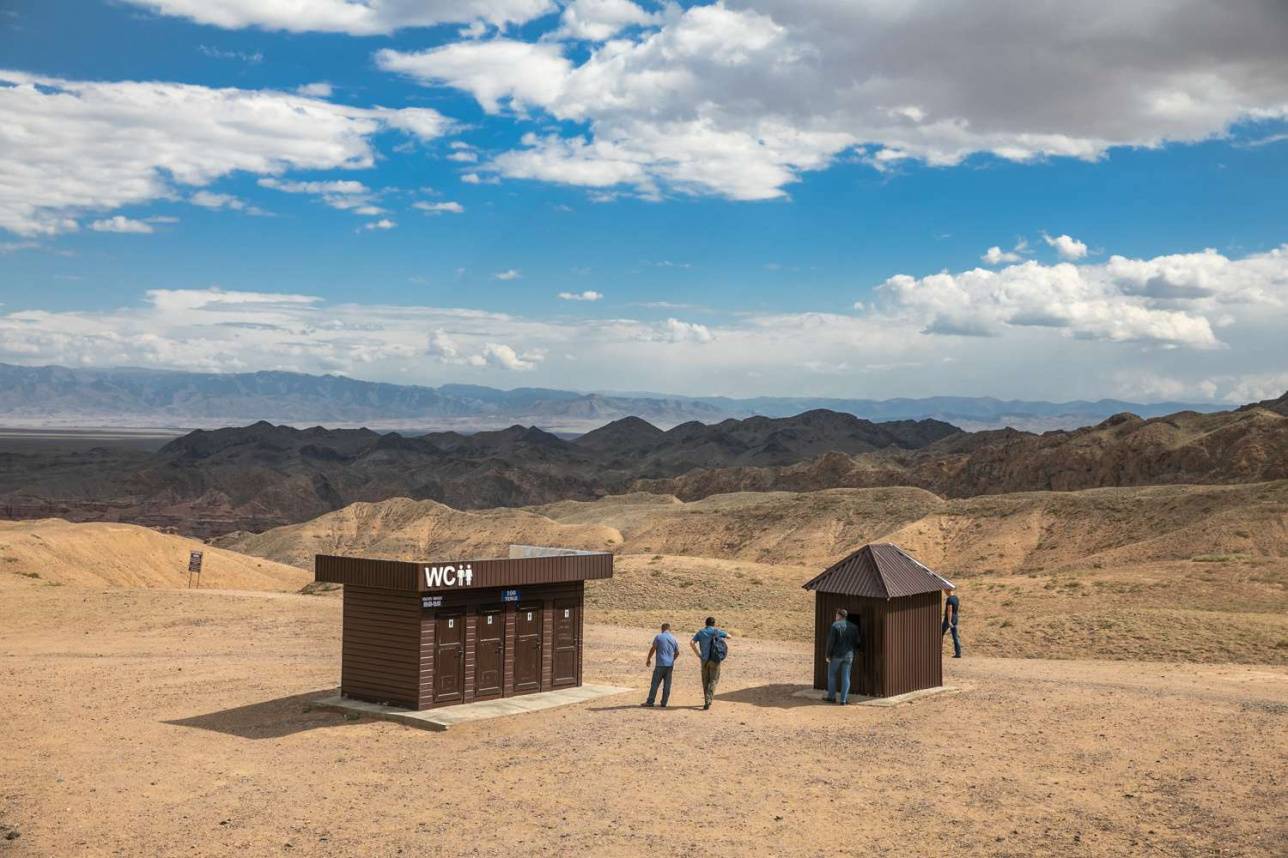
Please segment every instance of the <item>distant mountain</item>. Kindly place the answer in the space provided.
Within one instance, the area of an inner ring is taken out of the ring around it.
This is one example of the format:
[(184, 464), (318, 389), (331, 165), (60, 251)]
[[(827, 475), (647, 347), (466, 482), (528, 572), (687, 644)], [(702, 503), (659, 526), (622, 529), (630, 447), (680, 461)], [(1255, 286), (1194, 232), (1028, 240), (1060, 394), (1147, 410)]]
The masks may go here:
[(193, 431), (154, 451), (97, 448), (82, 452), (0, 453), (0, 517), (57, 516), (78, 519), (114, 519), (172, 527), (202, 536), (242, 529), (255, 530), (305, 520), (357, 501), (377, 501), (392, 497), (435, 500), (460, 509), (526, 505), (566, 499), (590, 499), (623, 489), (638, 478), (666, 479), (700, 467), (735, 468), (784, 466), (830, 451), (856, 455), (890, 449), (908, 451), (961, 434), (956, 427), (937, 421), (901, 421), (878, 424), (844, 414), (816, 410), (795, 417), (728, 420), (712, 425), (690, 422), (665, 431), (637, 418), (625, 418), (571, 442), (529, 425), (467, 434), (448, 431), (412, 437), (363, 429), (298, 429), (261, 421), (245, 427)]
[(665, 429), (689, 422), (715, 423), (729, 418), (784, 417), (822, 409), (877, 421), (935, 419), (972, 431), (1006, 426), (1033, 431), (1094, 425), (1113, 414), (1128, 411), (1146, 418), (1183, 410), (1214, 411), (1218, 406), (1180, 403), (1141, 404), (1114, 400), (1049, 402), (960, 397), (879, 400), (794, 397), (738, 399), (722, 397), (688, 397), (649, 393), (586, 393), (544, 388), (497, 389), (474, 385), (450, 384), (435, 388), (285, 372), (218, 374), (129, 368), (75, 369), (55, 366), (33, 367), (0, 364), (0, 423), (7, 426), (152, 426), (213, 428), (261, 420), (297, 426), (359, 427), (406, 430), (457, 429), (464, 431), (502, 428), (519, 422), (556, 432), (581, 433), (631, 415)]

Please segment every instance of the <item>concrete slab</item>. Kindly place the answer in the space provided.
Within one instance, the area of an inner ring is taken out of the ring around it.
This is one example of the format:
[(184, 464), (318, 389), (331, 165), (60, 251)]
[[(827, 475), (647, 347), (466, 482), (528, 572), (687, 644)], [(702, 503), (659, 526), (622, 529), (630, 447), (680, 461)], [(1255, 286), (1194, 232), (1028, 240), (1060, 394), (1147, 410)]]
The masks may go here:
[(614, 686), (584, 685), (579, 687), (562, 689), (419, 711), (349, 699), (337, 695), (314, 701), (313, 705), (317, 708), (391, 721), (422, 729), (442, 731), (459, 724), (544, 710), (579, 703), (632, 691), (635, 689)]
[[(959, 693), (961, 689), (953, 686), (940, 686), (885, 698), (851, 695), (847, 701), (847, 705), (856, 705), (886, 707), (892, 707), (906, 704), (918, 700), (934, 696)], [(805, 688), (792, 693), (793, 697), (812, 699), (822, 701), (826, 695), (826, 691), (812, 688)]]

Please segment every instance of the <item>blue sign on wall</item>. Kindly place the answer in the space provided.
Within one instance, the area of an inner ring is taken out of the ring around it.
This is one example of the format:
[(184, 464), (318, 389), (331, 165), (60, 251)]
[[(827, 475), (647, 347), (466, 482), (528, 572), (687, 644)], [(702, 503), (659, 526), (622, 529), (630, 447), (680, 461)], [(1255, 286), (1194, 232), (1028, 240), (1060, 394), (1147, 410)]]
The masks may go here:
[(520, 591), (516, 589), (502, 590), (502, 602), (518, 602), (520, 599)]

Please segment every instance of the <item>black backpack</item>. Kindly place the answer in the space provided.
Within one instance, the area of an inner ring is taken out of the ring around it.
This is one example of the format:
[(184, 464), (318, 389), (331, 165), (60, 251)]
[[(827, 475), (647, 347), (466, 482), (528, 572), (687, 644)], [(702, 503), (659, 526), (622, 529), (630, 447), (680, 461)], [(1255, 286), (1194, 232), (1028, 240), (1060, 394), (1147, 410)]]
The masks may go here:
[(726, 659), (728, 650), (726, 641), (719, 634), (713, 635), (709, 643), (708, 660), (714, 662), (719, 663)]

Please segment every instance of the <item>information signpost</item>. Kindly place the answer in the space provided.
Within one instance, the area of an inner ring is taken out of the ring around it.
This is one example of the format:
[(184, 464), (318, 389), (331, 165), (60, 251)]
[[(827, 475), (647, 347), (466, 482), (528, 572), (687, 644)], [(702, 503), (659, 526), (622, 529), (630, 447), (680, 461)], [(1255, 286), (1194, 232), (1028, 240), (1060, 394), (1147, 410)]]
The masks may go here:
[(189, 578), (188, 583), (189, 588), (193, 588), (193, 576), (196, 575), (196, 580), (197, 588), (200, 588), (200, 574), (202, 570), (203, 552), (194, 550), (190, 552), (188, 567)]

